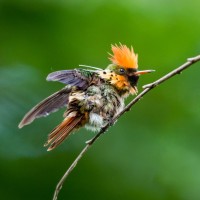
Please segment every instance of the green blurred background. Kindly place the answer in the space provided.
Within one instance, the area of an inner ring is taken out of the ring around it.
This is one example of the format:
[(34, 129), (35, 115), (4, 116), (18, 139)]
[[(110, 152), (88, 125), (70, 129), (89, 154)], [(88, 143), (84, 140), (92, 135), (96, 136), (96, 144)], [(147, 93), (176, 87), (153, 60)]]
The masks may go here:
[[(36, 0), (32, 1), (24, 0), (0, 0), (0, 7), (0, 152), (0, 196), (2, 200), (12, 200), (35, 199), (42, 200), (51, 199), (56, 184), (67, 168), (84, 146), (84, 142), (92, 137), (94, 134), (83, 129), (73, 135), (58, 148), (51, 152), (47, 152), (43, 146), (48, 134), (62, 119), (63, 110), (48, 117), (36, 121), (32, 124), (20, 130), (16, 127), (26, 112), (42, 99), (63, 87), (60, 83), (45, 82), (46, 75), (53, 71), (78, 67), (79, 63), (103, 68), (109, 64), (107, 52), (110, 52), (110, 45), (120, 42), (132, 46), (139, 55), (139, 63), (140, 69), (155, 69), (156, 73), (144, 76), (140, 79), (139, 91), (143, 85), (156, 79), (185, 62), (186, 58), (198, 55), (200, 51), (200, 16), (199, 12), (200, 0), (151, 0), (125, 0), (121, 1), (105, 0)], [(179, 76), (175, 77), (152, 91), (147, 95), (127, 113), (103, 136), (97, 142), (84, 157), (69, 177), (60, 193), (59, 199), (91, 199), (161, 200), (200, 200), (200, 87), (199, 83), (200, 63), (197, 63)]]

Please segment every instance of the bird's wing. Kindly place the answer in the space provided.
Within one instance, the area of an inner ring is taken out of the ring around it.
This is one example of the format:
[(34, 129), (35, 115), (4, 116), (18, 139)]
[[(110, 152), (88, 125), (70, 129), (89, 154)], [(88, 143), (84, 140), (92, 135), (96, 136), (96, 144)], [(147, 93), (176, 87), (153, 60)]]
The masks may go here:
[(20, 123), (18, 127), (21, 128), (25, 125), (29, 124), (35, 120), (37, 118), (47, 116), (51, 113), (56, 111), (61, 108), (67, 105), (68, 101), (68, 97), (70, 92), (71, 92), (71, 87), (66, 87), (61, 90), (53, 94), (45, 99), (30, 110), (24, 117)]
[(21, 128), (25, 125), (29, 124), (35, 120), (35, 119), (40, 117), (47, 116), (51, 113), (56, 111), (60, 108), (65, 107), (68, 103), (69, 93), (70, 93), (72, 89), (72, 85), (77, 87), (77, 89), (83, 90), (87, 89), (94, 79), (96, 77), (97, 77), (97, 81), (99, 80), (98, 75), (93, 71), (82, 69), (77, 69), (73, 70), (66, 70), (58, 71), (50, 73), (47, 77), (47, 81), (57, 81), (69, 85), (57, 92), (48, 97), (31, 109), (24, 117), (20, 123), (18, 127)]
[(65, 70), (53, 72), (48, 75), (46, 79), (48, 81), (56, 81), (69, 85), (78, 87), (80, 89), (85, 90), (90, 84), (93, 79), (93, 75), (95, 74), (98, 75), (93, 71), (81, 69), (75, 69), (73, 70)]

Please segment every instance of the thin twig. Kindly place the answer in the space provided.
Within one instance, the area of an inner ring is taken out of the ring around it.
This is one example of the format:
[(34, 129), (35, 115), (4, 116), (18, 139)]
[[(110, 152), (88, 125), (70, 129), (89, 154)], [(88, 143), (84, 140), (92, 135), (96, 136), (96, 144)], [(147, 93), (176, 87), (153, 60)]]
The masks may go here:
[(130, 110), (131, 107), (135, 104), (146, 94), (151, 90), (165, 81), (180, 73), (187, 68), (193, 64), (199, 61), (200, 61), (200, 55), (197, 56), (192, 58), (188, 58), (186, 62), (184, 64), (172, 71), (152, 83), (148, 84), (144, 86), (143, 87), (144, 90), (131, 101), (121, 112), (112, 119), (111, 123), (108, 124), (103, 127), (102, 128), (99, 133), (98, 133), (90, 140), (86, 142), (86, 145), (76, 158), (74, 161), (67, 170), (63, 176), (60, 180), (57, 185), (54, 193), (53, 200), (57, 200), (58, 196), (63, 184), (68, 176), (76, 166), (79, 161), (82, 157), (87, 151), (96, 141), (100, 136), (108, 130), (108, 128), (116, 122), (118, 118), (126, 112)]

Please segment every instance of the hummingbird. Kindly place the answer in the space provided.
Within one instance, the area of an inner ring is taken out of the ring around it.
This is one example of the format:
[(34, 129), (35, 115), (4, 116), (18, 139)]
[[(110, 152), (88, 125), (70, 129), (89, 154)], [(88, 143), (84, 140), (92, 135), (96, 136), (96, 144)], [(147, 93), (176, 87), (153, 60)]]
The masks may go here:
[(71, 133), (82, 127), (95, 132), (100, 131), (100, 129), (108, 123), (111, 123), (113, 118), (121, 111), (122, 111), (125, 105), (124, 100), (130, 95), (137, 94), (137, 84), (140, 75), (152, 72), (153, 70), (146, 70), (138, 71), (138, 55), (134, 53), (133, 47), (129, 48), (125, 45), (120, 44), (116, 45), (111, 45), (112, 54), (109, 54), (109, 60), (112, 62), (104, 69), (82, 65), (86, 68), (79, 68), (68, 70), (55, 71), (49, 74), (46, 79), (48, 81), (55, 81), (60, 82), (66, 85), (63, 89), (51, 95), (32, 108), (23, 118), (18, 127), (20, 128), (33, 122), (36, 118), (45, 117), (61, 108), (66, 107), (66, 110), (63, 116), (64, 120), (49, 133), (47, 141), (43, 146), (48, 146), (48, 151), (52, 150), (62, 143)]

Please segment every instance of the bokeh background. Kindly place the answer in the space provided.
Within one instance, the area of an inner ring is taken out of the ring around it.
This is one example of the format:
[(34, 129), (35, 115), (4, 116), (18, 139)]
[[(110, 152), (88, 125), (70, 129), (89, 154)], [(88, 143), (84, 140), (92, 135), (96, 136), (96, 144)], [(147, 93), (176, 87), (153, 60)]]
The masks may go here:
[[(67, 168), (84, 146), (86, 141), (92, 137), (93, 133), (83, 130), (73, 135), (58, 148), (51, 152), (47, 152), (43, 146), (48, 134), (62, 119), (63, 110), (48, 117), (37, 120), (32, 124), (20, 130), (17, 127), (23, 115), (39, 101), (63, 87), (61, 83), (45, 82), (46, 75), (53, 71), (78, 67), (79, 63), (104, 68), (110, 63), (107, 58), (110, 51), (110, 45), (120, 42), (132, 46), (139, 55), (139, 63), (140, 69), (155, 69), (156, 73), (143, 76), (139, 84), (139, 90), (142, 91), (142, 85), (149, 83), (185, 62), (186, 58), (198, 55), (200, 51), (200, 16), (199, 12), (200, 0), (151, 0), (125, 0), (121, 1), (107, 0), (36, 0), (32, 1), (24, 0), (0, 0), (0, 195), (2, 200), (42, 200), (51, 199), (56, 184)], [(127, 113), (104, 135), (95, 144), (84, 157), (69, 177), (60, 193), (59, 199), (91, 199), (161, 200), (200, 200), (200, 77), (200, 63), (197, 63), (180, 75), (173, 78), (153, 90), (147, 95)]]

